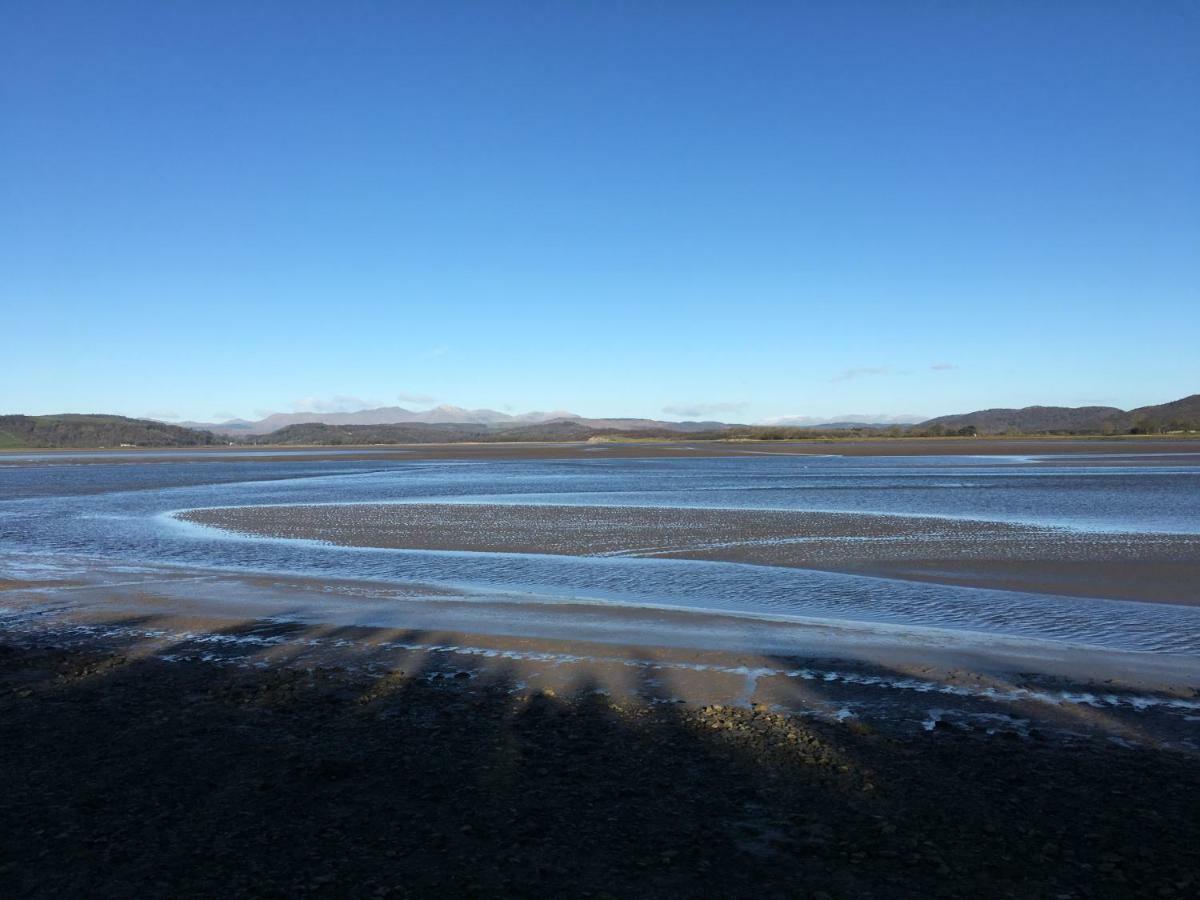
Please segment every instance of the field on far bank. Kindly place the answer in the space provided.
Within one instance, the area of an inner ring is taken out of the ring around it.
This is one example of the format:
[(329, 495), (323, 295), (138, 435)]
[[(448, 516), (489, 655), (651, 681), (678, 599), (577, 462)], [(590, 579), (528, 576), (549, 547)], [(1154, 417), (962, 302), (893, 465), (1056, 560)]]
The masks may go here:
[(1200, 454), (1200, 436), (1122, 436), (1049, 436), (909, 438), (905, 437), (855, 438), (818, 438), (792, 441), (714, 440), (603, 440), (579, 442), (532, 442), (383, 444), (361, 445), (245, 445), (177, 448), (163, 447), (29, 448), (0, 449), (0, 465), (42, 464), (64, 459), (75, 464), (144, 457), (186, 457), (201, 460), (239, 458), (269, 460), (302, 455), (310, 459), (498, 459), (706, 457), (734, 457), (742, 455), (834, 455), (858, 457), (973, 455), (984, 456), (1101, 455), (1154, 454), (1143, 463), (1159, 465), (1190, 461), (1171, 458), (1172, 454)]

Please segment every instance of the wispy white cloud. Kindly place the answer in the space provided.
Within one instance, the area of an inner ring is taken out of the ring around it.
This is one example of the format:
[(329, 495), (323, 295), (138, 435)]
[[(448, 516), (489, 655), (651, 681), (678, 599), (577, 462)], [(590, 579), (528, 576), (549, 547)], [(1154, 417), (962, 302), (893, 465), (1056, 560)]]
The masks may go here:
[(439, 358), (447, 355), (450, 351), (450, 347), (445, 345), (439, 345), (428, 349), (417, 357), (418, 360), (429, 360)]
[(328, 398), (309, 396), (293, 402), (291, 410), (295, 412), (318, 413), (331, 413), (354, 412), (365, 409), (376, 407), (381, 405), (372, 401), (349, 395), (336, 395)]
[(910, 424), (926, 420), (928, 416), (917, 414), (859, 413), (849, 413), (832, 416), (788, 415), (760, 420), (759, 424), (803, 427), (817, 425), (853, 422), (875, 424)]
[(956, 370), (960, 368), (958, 365), (950, 363), (943, 362), (930, 365), (930, 369), (934, 371), (947, 371)]
[(398, 401), (405, 403), (428, 403), (438, 399), (434, 396), (425, 394), (400, 391), (396, 396)]
[(883, 366), (877, 367), (862, 367), (847, 369), (830, 379), (833, 382), (838, 382), (851, 380), (863, 377), (878, 376), (889, 374), (891, 367)]
[(729, 401), (727, 402), (689, 403), (672, 404), (662, 407), (662, 412), (667, 415), (691, 418), (697, 418), (717, 415), (738, 414), (749, 408), (749, 403), (742, 401)]

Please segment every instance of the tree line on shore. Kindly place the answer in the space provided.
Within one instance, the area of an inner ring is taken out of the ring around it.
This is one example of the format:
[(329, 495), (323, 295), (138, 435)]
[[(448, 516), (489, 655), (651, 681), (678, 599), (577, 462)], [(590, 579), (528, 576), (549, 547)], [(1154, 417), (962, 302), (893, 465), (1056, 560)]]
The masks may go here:
[(520, 426), (415, 422), (377, 425), (333, 425), (317, 422), (294, 424), (263, 435), (229, 436), (152, 420), (110, 415), (0, 415), (0, 449), (33, 448), (199, 447), (229, 445), (306, 445), (329, 446), (419, 443), (510, 442), (651, 441), (673, 440), (794, 441), (858, 438), (893, 438), (996, 437), (1030, 435), (1091, 436), (1200, 434), (1200, 398), (1198, 394), (1165, 404), (1126, 411), (1111, 407), (1028, 407), (1021, 409), (993, 409), (937, 418), (911, 425), (830, 425), (826, 426), (722, 425), (704, 430), (682, 431), (671, 423), (631, 429), (612, 428), (567, 418)]
[(228, 442), (210, 432), (191, 429), (151, 420), (111, 415), (64, 414), (36, 416), (16, 415), (0, 415), (0, 448), (74, 448), (81, 449), (105, 447), (182, 447), (220, 445)]

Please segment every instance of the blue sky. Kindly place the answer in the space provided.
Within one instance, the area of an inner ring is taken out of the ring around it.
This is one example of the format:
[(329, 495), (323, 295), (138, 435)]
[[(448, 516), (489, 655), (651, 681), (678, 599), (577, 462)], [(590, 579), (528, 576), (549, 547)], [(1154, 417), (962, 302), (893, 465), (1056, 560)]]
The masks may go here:
[(6, 361), (0, 369), (0, 412), (103, 411), (200, 419), (295, 409), (447, 403), (473, 407), (749, 421), (785, 416), (937, 414), (991, 406), (1159, 403), (1200, 389), (1200, 8), (1194, 2), (563, 3), (13, 2), (0, 7), (0, 300)]

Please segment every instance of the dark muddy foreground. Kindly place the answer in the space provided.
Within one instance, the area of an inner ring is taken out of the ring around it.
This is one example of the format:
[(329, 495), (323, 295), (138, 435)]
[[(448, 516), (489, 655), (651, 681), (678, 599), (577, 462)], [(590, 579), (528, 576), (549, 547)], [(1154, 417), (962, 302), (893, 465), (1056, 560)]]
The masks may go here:
[(1008, 738), (940, 729), (914, 736), (738, 709), (635, 704), (584, 691), (569, 697), (513, 694), (503, 672), (472, 678), (410, 673), (377, 678), (335, 669), (240, 669), (197, 662), (135, 661), (109, 651), (0, 647), (0, 797), (0, 896), (372, 896), (1189, 897), (1200, 888), (1200, 758), (1168, 751), (1124, 748), (1099, 739)]

